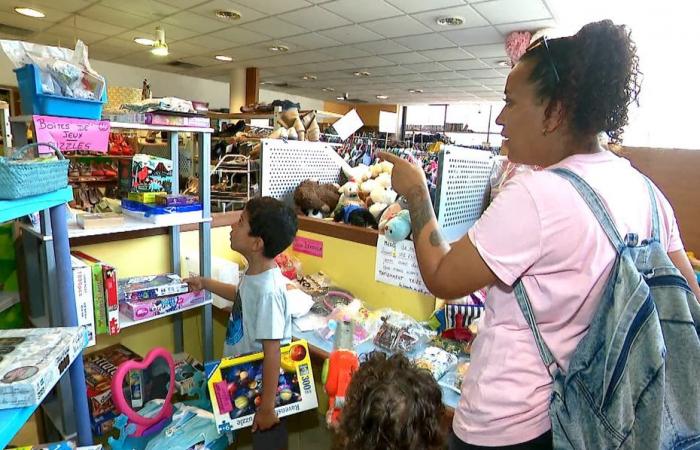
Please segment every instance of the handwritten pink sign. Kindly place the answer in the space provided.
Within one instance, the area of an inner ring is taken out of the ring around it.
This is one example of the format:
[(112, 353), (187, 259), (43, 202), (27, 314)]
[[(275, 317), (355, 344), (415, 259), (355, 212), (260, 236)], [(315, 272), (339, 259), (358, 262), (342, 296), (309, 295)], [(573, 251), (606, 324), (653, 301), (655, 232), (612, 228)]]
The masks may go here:
[[(110, 128), (109, 121), (34, 115), (33, 118), (36, 135), (36, 142), (53, 144), (63, 152), (84, 151), (107, 153)], [(45, 146), (39, 146), (40, 153), (51, 153), (50, 149)]]
[(323, 257), (323, 242), (321, 241), (306, 238), (302, 237), (296, 237), (293, 243), (293, 249), (294, 251), (318, 257)]

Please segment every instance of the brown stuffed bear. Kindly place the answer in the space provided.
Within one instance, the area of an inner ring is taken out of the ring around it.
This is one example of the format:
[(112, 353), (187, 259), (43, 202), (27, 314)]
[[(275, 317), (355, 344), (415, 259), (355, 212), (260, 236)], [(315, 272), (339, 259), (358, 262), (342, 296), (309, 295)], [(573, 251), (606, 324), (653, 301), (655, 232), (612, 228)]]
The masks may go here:
[(337, 185), (329, 183), (323, 184), (313, 180), (305, 180), (294, 190), (294, 201), (297, 213), (319, 218), (328, 217), (336, 207), (340, 197)]

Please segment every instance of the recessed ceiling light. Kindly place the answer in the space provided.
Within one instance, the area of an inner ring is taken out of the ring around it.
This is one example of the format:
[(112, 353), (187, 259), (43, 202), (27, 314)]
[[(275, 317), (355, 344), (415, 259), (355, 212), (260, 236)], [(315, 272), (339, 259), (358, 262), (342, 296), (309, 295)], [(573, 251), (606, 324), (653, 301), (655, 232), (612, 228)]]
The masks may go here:
[(436, 20), (436, 24), (443, 26), (459, 26), (464, 24), (465, 20), (463, 17), (457, 16), (449, 16), (445, 17), (441, 17)]
[(388, 99), (388, 96), (386, 95), (376, 95), (376, 98), (381, 100)]
[(272, 52), (277, 52), (281, 53), (289, 51), (289, 47), (288, 47), (284, 45), (274, 45), (268, 48), (268, 50)]
[(32, 8), (26, 7), (15, 7), (14, 10), (17, 13), (26, 16), (36, 18), (44, 18), (46, 14), (41, 11)]
[(364, 71), (357, 71), (353, 73), (354, 76), (363, 77), (368, 77), (371, 75), (370, 72)]
[(152, 46), (154, 42), (152, 39), (147, 38), (137, 37), (138, 38), (134, 38), (133, 41), (138, 44), (145, 46)]
[(216, 55), (215, 58), (216, 59), (220, 61), (229, 62), (233, 61), (233, 58), (229, 56), (223, 55)]
[(408, 93), (419, 93), (417, 94), (423, 93), (423, 90), (421, 89), (409, 89)]
[(340, 101), (344, 101), (346, 99), (342, 96), (338, 96), (337, 98), (336, 96), (336, 100)]
[(237, 11), (233, 10), (216, 10), (215, 13), (216, 17), (220, 19), (235, 21), (233, 20), (239, 20), (241, 17), (241, 13)]
[(322, 91), (327, 92), (334, 92), (335, 90), (335, 89), (330, 87), (326, 87), (322, 89)]
[(304, 80), (308, 80), (310, 81), (317, 80), (317, 76), (312, 74), (306, 74), (301, 77)]
[(497, 65), (503, 67), (510, 68), (511, 66), (511, 62), (508, 60), (501, 60), (497, 62)]

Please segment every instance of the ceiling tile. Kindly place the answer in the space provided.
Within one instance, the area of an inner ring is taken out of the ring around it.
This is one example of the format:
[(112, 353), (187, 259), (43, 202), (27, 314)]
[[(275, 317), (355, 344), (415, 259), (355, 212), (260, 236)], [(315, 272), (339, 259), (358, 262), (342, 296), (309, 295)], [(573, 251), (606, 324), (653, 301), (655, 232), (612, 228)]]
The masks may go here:
[[(191, 8), (193, 6), (193, 0), (156, 0), (154, 3), (158, 5), (162, 4), (166, 4), (171, 7), (175, 8), (179, 10), (183, 10)], [(194, 3), (197, 4), (201, 3), (205, 0), (196, 0)]]
[(49, 28), (48, 32), (54, 35), (60, 36), (63, 40), (62, 44), (63, 46), (67, 45), (72, 48), (77, 38), (89, 45), (95, 42), (101, 41), (107, 37), (106, 35), (89, 31), (60, 25)]
[[(265, 17), (265, 14), (261, 12), (243, 5), (227, 0), (212, 0), (205, 3), (197, 5), (189, 10), (205, 17), (214, 19), (227, 25), (236, 27), (241, 24), (249, 22)], [(215, 14), (217, 10), (233, 10), (238, 12), (241, 14), (241, 18), (235, 21), (231, 21), (227, 19), (218, 18)]]
[(493, 27), (489, 26), (485, 27), (447, 31), (441, 34), (451, 41), (458, 45), (464, 46), (496, 43), (500, 43), (504, 42), (504, 37)]
[(129, 28), (132, 28), (140, 26), (150, 22), (155, 19), (152, 17), (143, 17), (116, 10), (105, 6), (95, 5), (81, 11), (80, 15), (84, 16), (91, 19), (105, 21), (111, 23), (129, 24)]
[[(227, 24), (213, 18), (209, 18), (187, 11), (183, 11), (163, 19), (166, 24), (173, 25), (198, 32), (199, 33), (213, 32), (227, 27)], [(164, 27), (166, 34), (166, 41), (168, 34), (168, 27)]]
[(495, 78), (485, 79), (481, 80), (481, 83), (485, 86), (489, 87), (493, 89), (499, 88), (502, 90), (505, 86), (506, 80), (505, 76), (500, 78)]
[(161, 26), (164, 28), (166, 35), (166, 41), (175, 41), (189, 38), (202, 33), (174, 26), (169, 26), (161, 22), (154, 22), (141, 26), (135, 30), (124, 33), (122, 35), (125, 39), (132, 40), (136, 37), (144, 37), (153, 38), (156, 26)]
[(113, 57), (118, 57), (123, 56), (140, 51), (142, 49), (132, 42), (114, 38), (108, 38), (89, 46), (89, 54), (90, 58), (96, 57), (95, 58), (100, 59), (100, 55), (103, 54), (111, 55)]
[(237, 0), (234, 2), (252, 8), (267, 14), (277, 14), (310, 6), (309, 2), (302, 0)]
[(416, 52), (406, 52), (404, 53), (399, 53), (395, 54), (383, 55), (383, 58), (387, 59), (394, 62), (398, 64), (404, 64), (417, 63), (429, 61), (429, 59)]
[(505, 44), (490, 44), (486, 45), (469, 46), (465, 47), (468, 52), (479, 58), (485, 58), (506, 57)]
[(405, 64), (403, 66), (415, 72), (421, 73), (426, 72), (438, 72), (447, 71), (450, 69), (439, 63), (433, 62), (427, 62), (429, 63)]
[[(239, 27), (231, 27), (209, 34), (208, 36), (222, 39), (231, 43), (239, 45), (243, 45), (255, 43), (270, 39), (270, 37), (260, 32), (255, 32)], [(233, 45), (229, 45), (230, 48)]]
[(382, 55), (386, 54), (404, 52), (411, 50), (389, 39), (384, 40), (367, 42), (362, 43), (358, 43), (354, 45), (357, 48), (364, 50), (373, 54)]
[[(74, 38), (48, 32), (41, 32), (39, 33), (35, 33), (31, 38), (31, 42), (46, 45), (68, 48), (74, 48), (75, 44), (75, 40)], [(89, 45), (89, 55), (92, 60), (94, 55), (102, 55), (99, 53), (93, 53), (92, 49), (93, 45)], [(3, 34), (0, 35), (4, 39), (16, 39), (16, 36), (12, 36)], [(108, 58), (122, 55), (115, 55), (107, 52), (106, 57)], [(104, 59), (104, 57), (95, 57), (95, 59)]]
[(349, 44), (370, 41), (378, 40), (382, 39), (382, 36), (359, 25), (351, 25), (322, 31), (318, 32), (327, 37), (343, 43)]
[(447, 61), (442, 63), (451, 69), (456, 70), (466, 70), (486, 68), (489, 66), (477, 59), (464, 59), (466, 60), (454, 61)]
[(500, 64), (501, 62), (506, 61), (511, 61), (506, 57), (496, 57), (494, 58), (481, 58), (481, 61), (489, 67), (496, 69), (501, 69), (505, 68), (510, 69), (510, 66), (504, 66)]
[[(458, 87), (471, 86), (476, 86), (481, 84), (476, 81), (469, 79), (460, 79), (456, 80), (445, 80), (444, 83), (445, 85)], [(462, 72), (458, 72), (458, 74), (466, 76), (468, 76)]]
[(501, 74), (492, 69), (474, 69), (472, 70), (460, 71), (460, 73), (465, 75), (472, 79), (479, 80), (477, 79), (494, 78), (504, 78)]
[(423, 11), (462, 5), (465, 3), (461, 0), (432, 0), (428, 1), (424, 0), (385, 0), (389, 3), (407, 13), (414, 13)]
[(395, 83), (414, 82), (423, 81), (427, 78), (419, 74), (406, 74), (408, 75), (402, 75), (394, 76), (391, 78)]
[(270, 52), (266, 49), (261, 46), (246, 46), (236, 47), (229, 49), (225, 49), (221, 51), (237, 60), (246, 60), (254, 58), (262, 58), (270, 56)]
[(294, 64), (300, 64), (316, 62), (323, 61), (329, 59), (324, 55), (316, 51), (306, 51), (288, 55), (291, 57)]
[(351, 69), (353, 65), (346, 61), (342, 60), (333, 61), (323, 62), (316, 63), (317, 68), (316, 69), (317, 72), (325, 72), (343, 70)]
[(339, 46), (326, 48), (319, 51), (332, 58), (337, 58), (342, 59), (362, 57), (371, 55), (367, 52), (357, 48), (354, 46), (347, 45), (343, 46)]
[(512, 23), (497, 25), (495, 26), (499, 32), (501, 32), (504, 36), (514, 31), (529, 31), (534, 32), (539, 30), (556, 26), (556, 22), (551, 19), (547, 20), (529, 21)]
[(333, 72), (325, 72), (321, 74), (319, 74), (319, 76), (323, 76), (324, 79), (329, 80), (333, 80), (352, 79), (354, 78), (353, 74), (349, 71), (335, 71)]
[[(188, 45), (187, 55), (193, 55), (199, 53), (206, 52), (210, 50), (219, 50), (233, 47), (235, 44), (229, 41), (210, 35), (204, 35), (202, 36), (194, 37), (184, 41), (175, 42), (171, 46), (175, 49), (184, 44)], [(201, 47), (199, 51), (189, 51), (192, 49), (198, 49), (196, 48)]]
[[(0, 22), (10, 25), (35, 31), (45, 29), (54, 23), (59, 22), (71, 16), (71, 13), (61, 9), (55, 9), (45, 6), (38, 7), (46, 16), (40, 19), (24, 16), (14, 12), (13, 8), (18, 2), (2, 1), (0, 5)], [(21, 6), (28, 6), (25, 1)], [(55, 2), (52, 6), (56, 6)]]
[[(100, 6), (109, 8), (123, 12), (148, 18), (152, 21), (159, 20), (167, 16), (178, 12), (178, 8), (173, 7), (162, 3), (157, 3), (152, 1), (134, 0), (101, 0)], [(61, 0), (61, 4), (63, 4), (63, 0)], [(134, 28), (132, 26), (128, 28)]]
[(348, 19), (356, 23), (401, 15), (401, 11), (382, 0), (337, 0), (323, 4), (322, 7)]
[(366, 23), (363, 25), (373, 30), (386, 37), (391, 38), (416, 34), (429, 33), (431, 30), (427, 27), (416, 20), (409, 16), (400, 16)]
[(340, 44), (338, 41), (328, 38), (317, 33), (308, 33), (291, 37), (285, 38), (285, 42), (306, 49), (316, 49), (326, 47), (336, 46)]
[(188, 63), (193, 64), (204, 67), (220, 64), (221, 63), (209, 55), (209, 57), (201, 56), (192, 56), (190, 57), (181, 58), (180, 60)]
[(379, 67), (375, 67), (371, 69), (372, 76), (377, 76), (398, 75), (403, 75), (412, 73), (413, 71), (401, 66), (395, 65), (389, 65), (391, 66)]
[(77, 15), (65, 20), (52, 28), (52, 30), (61, 29), (65, 32), (70, 32), (75, 29), (82, 30), (103, 35), (115, 35), (123, 33), (127, 31), (126, 28), (116, 26)]
[(287, 22), (304, 27), (309, 30), (315, 31), (325, 29), (333, 28), (351, 24), (348, 20), (318, 6), (312, 7), (286, 13), (279, 16), (279, 18)]
[[(436, 10), (412, 15), (417, 19), (435, 31), (443, 31), (466, 28), (482, 27), (490, 24), (469, 5), (461, 6)], [(446, 27), (437, 23), (437, 19), (448, 16), (458, 16), (463, 18), (464, 22), (462, 25)]]
[(426, 50), (419, 53), (429, 59), (436, 61), (451, 61), (472, 59), (474, 57), (472, 55), (462, 49), (454, 47), (456, 48), (437, 49), (433, 50)]
[[(60, 10), (67, 12), (73, 12), (78, 11), (89, 6), (95, 1), (91, 0), (60, 0)], [(46, 7), (53, 8), (57, 6), (56, 0), (32, 0), (29, 2), (20, 2), (23, 3), (30, 3), (31, 6), (36, 6), (43, 11), (42, 7)], [(5, 3), (20, 3), (18, 2), (2, 2)]]
[(394, 39), (400, 44), (414, 50), (426, 50), (450, 47), (454, 44), (444, 37), (436, 33), (429, 33), (427, 34), (410, 36)]
[(521, 21), (548, 19), (552, 18), (551, 14), (542, 0), (495, 0), (493, 1), (475, 4), (474, 8), (492, 24), (503, 24)]
[(445, 80), (464, 79), (465, 76), (454, 71), (447, 71), (445, 72), (439, 72), (425, 73), (426, 78), (433, 80)]
[(392, 62), (383, 58), (376, 56), (368, 56), (359, 58), (347, 59), (346, 61), (353, 64), (354, 68), (359, 69), (363, 69), (368, 68), (385, 66), (392, 65)]
[(258, 31), (274, 38), (280, 38), (288, 36), (300, 34), (308, 32), (308, 30), (293, 24), (285, 22), (275, 17), (269, 17), (264, 19), (241, 25), (242, 27), (252, 31)]

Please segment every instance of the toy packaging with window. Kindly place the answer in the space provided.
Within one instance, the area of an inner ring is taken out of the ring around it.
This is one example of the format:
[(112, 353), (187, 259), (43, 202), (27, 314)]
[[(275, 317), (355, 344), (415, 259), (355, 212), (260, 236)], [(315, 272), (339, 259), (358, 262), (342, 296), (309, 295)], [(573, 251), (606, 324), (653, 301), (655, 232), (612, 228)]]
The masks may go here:
[[(225, 358), (220, 361), (205, 364), (208, 377), (208, 387), (218, 430), (222, 433), (247, 427), (252, 425), (255, 412), (262, 399), (263, 385), (263, 352), (232, 358)], [(281, 366), (275, 405), (275, 410), (279, 418), (317, 408), (318, 404), (308, 346), (306, 340), (298, 340), (281, 348)]]
[(138, 276), (119, 279), (118, 284), (119, 301), (135, 301), (153, 299), (158, 297), (178, 295), (188, 292), (188, 285), (183, 281), (179, 275), (169, 273), (158, 275)]
[(35, 405), (41, 402), (48, 392), (48, 388), (52, 387), (86, 345), (87, 335), (84, 329), (79, 327), (28, 329), (0, 330), (0, 409), (23, 407)]
[(103, 423), (113, 419), (116, 415), (115, 405), (112, 400), (111, 381), (119, 365), (128, 360), (140, 357), (135, 352), (120, 344), (116, 344), (104, 349), (84, 355), (84, 367), (87, 389), (88, 401), (93, 429), (104, 428)]
[(172, 296), (156, 298), (147, 300), (127, 301), (122, 302), (120, 306), (121, 313), (135, 321), (147, 319), (194, 306), (205, 301), (205, 291), (189, 292), (182, 294)]

